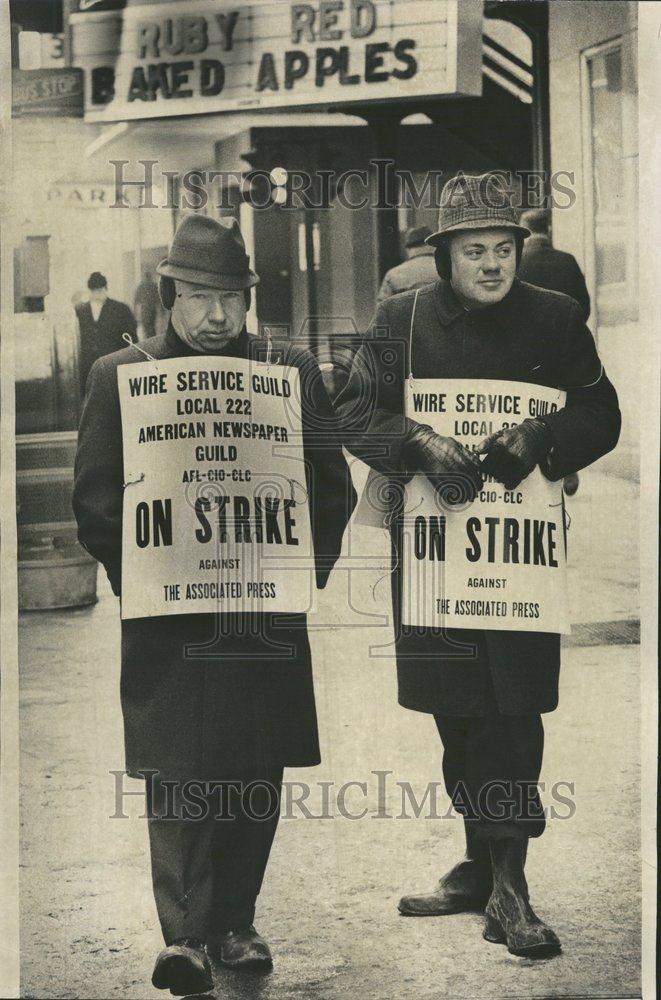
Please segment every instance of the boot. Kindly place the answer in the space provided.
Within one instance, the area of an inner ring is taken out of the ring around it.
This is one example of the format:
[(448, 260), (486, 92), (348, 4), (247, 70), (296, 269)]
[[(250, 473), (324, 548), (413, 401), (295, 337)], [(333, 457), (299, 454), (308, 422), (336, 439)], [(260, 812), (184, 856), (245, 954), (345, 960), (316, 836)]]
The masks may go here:
[(484, 938), (492, 943), (506, 943), (510, 953), (523, 957), (534, 958), (548, 957), (561, 951), (560, 942), (554, 931), (539, 919), (530, 906), (528, 888), (524, 873), (524, 868), (527, 849), (527, 838), (511, 838), (493, 839), (489, 841), (493, 873), (493, 892), (486, 906)]
[(492, 891), (491, 867), (488, 842), (477, 837), (476, 822), (464, 820), (464, 825), (466, 840), (466, 853), (464, 859), (441, 878), (436, 888), (427, 894), (403, 896), (398, 905), (399, 912), (403, 915), (418, 916), (446, 915), (468, 911), (483, 911)]

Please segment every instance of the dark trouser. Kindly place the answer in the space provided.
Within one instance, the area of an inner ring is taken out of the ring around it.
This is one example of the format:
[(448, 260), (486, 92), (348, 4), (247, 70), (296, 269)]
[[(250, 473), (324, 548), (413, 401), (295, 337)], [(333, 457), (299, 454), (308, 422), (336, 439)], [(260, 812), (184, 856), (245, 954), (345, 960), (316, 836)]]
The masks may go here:
[(456, 810), (470, 822), (478, 836), (493, 837), (538, 837), (544, 832), (545, 822), (537, 785), (542, 763), (544, 736), (542, 721), (540, 714), (509, 716), (499, 714), (494, 702), (482, 717), (434, 716), (444, 748), (443, 771), (446, 788)]
[(279, 768), (266, 778), (233, 779), (220, 790), (201, 796), (199, 787), (194, 788), (195, 803), (187, 805), (191, 814), (198, 815), (207, 807), (203, 818), (192, 818), (181, 812), (185, 805), (177, 790), (174, 800), (161, 780), (147, 781), (148, 822), (154, 895), (166, 945), (181, 937), (191, 937), (205, 941), (209, 934), (245, 928), (253, 923), (256, 900), (260, 890), (279, 818), (283, 769)]

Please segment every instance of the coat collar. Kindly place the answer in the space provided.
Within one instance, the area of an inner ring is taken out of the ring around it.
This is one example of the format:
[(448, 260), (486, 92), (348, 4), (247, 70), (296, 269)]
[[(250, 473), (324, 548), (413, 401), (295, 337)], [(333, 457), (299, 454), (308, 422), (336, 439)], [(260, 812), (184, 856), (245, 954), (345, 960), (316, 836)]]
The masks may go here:
[(441, 279), (436, 285), (434, 291), (434, 300), (437, 313), (440, 321), (442, 325), (448, 326), (466, 312), (464, 308), (455, 294), (449, 281)]
[(82, 304), (82, 309), (88, 313), (93, 322), (99, 322), (107, 307), (110, 308), (110, 304), (112, 301), (108, 296), (103, 302), (100, 309), (98, 319), (94, 321), (94, 314), (92, 310), (92, 303), (88, 300)]
[(496, 323), (504, 328), (510, 326), (520, 300), (522, 288), (520, 281), (515, 277), (512, 287), (506, 296), (499, 302), (493, 305), (470, 312), (466, 310), (457, 297), (449, 281), (445, 280), (439, 281), (434, 291), (434, 300), (437, 313), (442, 326), (448, 326), (461, 317), (470, 317), (480, 323)]

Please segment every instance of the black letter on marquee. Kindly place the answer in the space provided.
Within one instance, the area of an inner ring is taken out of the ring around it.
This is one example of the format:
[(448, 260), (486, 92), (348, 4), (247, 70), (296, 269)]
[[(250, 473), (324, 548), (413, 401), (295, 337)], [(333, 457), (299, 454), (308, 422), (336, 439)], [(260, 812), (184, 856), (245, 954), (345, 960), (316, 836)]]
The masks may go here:
[(115, 94), (114, 82), (115, 80), (115, 71), (113, 66), (100, 66), (93, 69), (91, 73), (91, 100), (93, 104), (107, 104), (112, 100)]
[(316, 64), (315, 87), (323, 87), (325, 78), (332, 76), (337, 73), (340, 62), (340, 56), (337, 50), (333, 48), (318, 48), (316, 55)]
[(361, 79), (359, 74), (349, 74), (350, 54), (349, 46), (344, 45), (339, 48), (340, 66), (339, 80), (341, 85), (355, 85), (359, 84)]
[(202, 96), (215, 96), (220, 93), (223, 89), (225, 81), (225, 69), (223, 63), (219, 61), (210, 59), (202, 59), (200, 65), (200, 73), (201, 87), (200, 92)]
[(292, 89), (295, 81), (303, 77), (307, 74), (309, 67), (309, 57), (304, 51), (298, 50), (288, 50), (285, 54), (285, 68), (284, 73), (285, 89)]
[(269, 52), (264, 52), (262, 58), (259, 70), (256, 90), (260, 92), (268, 88), (275, 91), (279, 90), (273, 54)]
[[(159, 90), (162, 91), (164, 99), (169, 99), (172, 95), (168, 79), (168, 63), (159, 63), (157, 64), (151, 64), (147, 67), (148, 71), (148, 92), (146, 96), (147, 100), (154, 101)], [(181, 64), (173, 63), (173, 72), (175, 67)]]
[[(376, 27), (377, 17), (375, 4), (370, 0), (352, 0), (351, 8), (351, 38), (360, 38), (367, 37), (373, 33)], [(367, 15), (363, 20), (363, 14)]]
[(233, 11), (228, 14), (215, 14), (216, 21), (222, 37), (221, 47), (223, 51), (232, 51), (233, 47), (233, 38), (234, 32), (239, 16), (239, 11)]
[(300, 44), (302, 33), (305, 37), (305, 41), (310, 42), (315, 42), (315, 37), (313, 27), (315, 16), (315, 11), (311, 4), (293, 4), (291, 10), (291, 40), (293, 44)]
[(380, 69), (383, 65), (383, 60), (382, 53), (389, 52), (390, 48), (388, 42), (368, 44), (365, 50), (365, 83), (373, 83), (386, 82), (389, 78), (389, 73)]
[(394, 53), (399, 61), (405, 63), (406, 69), (395, 68), (392, 73), (393, 77), (400, 80), (405, 80), (410, 79), (416, 75), (418, 68), (417, 60), (409, 53), (408, 49), (414, 49), (416, 45), (415, 41), (411, 39), (402, 39), (395, 44)]
[(131, 102), (136, 99), (145, 100), (154, 99), (152, 95), (151, 99), (147, 94), (147, 82), (144, 74), (144, 70), (142, 66), (138, 66), (133, 69), (127, 100)]
[(172, 90), (171, 97), (185, 98), (192, 97), (193, 93), (192, 89), (180, 89), (183, 85), (189, 82), (188, 78), (189, 74), (194, 68), (194, 63), (190, 61), (172, 63)]

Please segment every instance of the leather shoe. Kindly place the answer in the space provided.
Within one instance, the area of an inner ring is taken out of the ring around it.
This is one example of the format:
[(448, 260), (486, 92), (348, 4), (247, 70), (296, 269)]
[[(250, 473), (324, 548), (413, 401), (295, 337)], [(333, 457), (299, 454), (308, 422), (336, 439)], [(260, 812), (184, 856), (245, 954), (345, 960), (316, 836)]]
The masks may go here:
[(491, 893), (491, 882), (490, 871), (474, 860), (465, 859), (460, 862), (444, 876), (440, 879), (437, 888), (426, 894), (403, 896), (398, 905), (399, 912), (406, 916), (424, 916), (447, 915), (468, 911), (483, 911)]
[(466, 856), (457, 865), (441, 878), (436, 888), (432, 892), (425, 894), (404, 896), (400, 901), (398, 909), (403, 916), (425, 916), (446, 915), (468, 911), (483, 911), (492, 891), (493, 885), (489, 845), (479, 834), (477, 823), (471, 820), (464, 819), (464, 829), (466, 841)]
[(203, 994), (212, 990), (214, 985), (211, 968), (204, 944), (197, 939), (181, 937), (161, 951), (157, 958), (152, 977), (152, 984), (157, 989), (169, 989), (174, 996), (184, 996), (192, 994)]
[(221, 963), (229, 967), (239, 969), (247, 969), (270, 968), (272, 964), (272, 956), (267, 942), (259, 935), (254, 926), (216, 935), (210, 942), (214, 955), (218, 957)]

